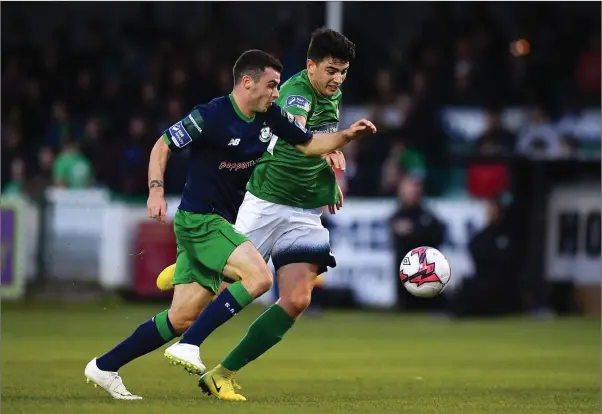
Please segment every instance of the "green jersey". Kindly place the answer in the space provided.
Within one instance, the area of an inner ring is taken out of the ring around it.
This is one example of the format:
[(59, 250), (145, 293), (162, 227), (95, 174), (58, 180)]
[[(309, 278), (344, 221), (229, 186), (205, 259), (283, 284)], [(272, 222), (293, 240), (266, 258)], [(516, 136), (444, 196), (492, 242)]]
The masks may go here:
[(90, 162), (82, 154), (76, 153), (63, 153), (56, 158), (53, 165), (53, 180), (62, 182), (66, 188), (75, 189), (87, 188), (90, 185), (92, 177), (92, 168)]
[[(247, 185), (247, 190), (258, 198), (277, 204), (309, 209), (335, 204), (338, 200), (338, 187), (333, 169), (321, 157), (308, 157), (283, 140), (274, 135), (268, 148), (257, 165)], [(307, 71), (305, 70), (295, 75), (282, 85), (277, 104), (293, 115), (298, 115), (306, 117), (306, 128), (315, 134), (337, 132), (339, 123), (339, 109), (342, 96), (340, 89), (334, 96), (326, 98), (318, 95), (309, 81)]]

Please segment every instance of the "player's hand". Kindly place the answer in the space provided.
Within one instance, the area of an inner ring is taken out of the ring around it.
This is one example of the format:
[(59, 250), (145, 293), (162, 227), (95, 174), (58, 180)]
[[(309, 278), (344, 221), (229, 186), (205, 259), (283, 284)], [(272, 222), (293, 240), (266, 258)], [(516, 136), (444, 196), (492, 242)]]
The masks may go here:
[(329, 165), (333, 168), (339, 169), (343, 171), (345, 171), (346, 167), (346, 161), (344, 156), (342, 152), (340, 151), (334, 151), (334, 152), (327, 154), (323, 155), (322, 158), (326, 160), (328, 164)]
[(342, 208), (344, 200), (343, 193), (339, 185), (338, 188), (338, 192), (339, 196), (338, 201), (336, 204), (328, 206), (329, 212), (332, 215), (336, 214), (336, 212)]
[(370, 120), (362, 119), (352, 124), (349, 128), (345, 130), (346, 136), (348, 140), (354, 140), (362, 138), (364, 136), (376, 133), (377, 130), (374, 124)]
[(151, 191), (148, 198), (147, 203), (148, 216), (158, 221), (165, 223), (166, 221), (167, 204), (163, 193), (159, 192), (153, 192)]

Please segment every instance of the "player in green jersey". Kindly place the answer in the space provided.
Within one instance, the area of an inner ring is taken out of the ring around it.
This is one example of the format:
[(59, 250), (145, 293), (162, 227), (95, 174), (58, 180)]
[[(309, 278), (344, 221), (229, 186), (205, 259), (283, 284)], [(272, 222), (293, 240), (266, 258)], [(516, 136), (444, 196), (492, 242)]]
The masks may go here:
[[(249, 181), (246, 194), (234, 227), (248, 237), (267, 261), (271, 257), (277, 272), (280, 296), (278, 301), (263, 313), (251, 326), (246, 336), (221, 364), (200, 378), (199, 384), (204, 391), (221, 399), (243, 401), (244, 397), (237, 393), (239, 388), (234, 381), (235, 373), (278, 343), (310, 303), (312, 290), (318, 275), (337, 264), (330, 251), (329, 233), (321, 224), (322, 207), (328, 205), (333, 212), (342, 206), (342, 196), (331, 165), (344, 166), (344, 159), (339, 152), (323, 157), (296, 156), (293, 147), (274, 135), (266, 152), (260, 160)], [(308, 52), (307, 68), (290, 79), (281, 88), (277, 103), (289, 112), (290, 117), (316, 134), (335, 132), (338, 128), (341, 97), (340, 87), (355, 56), (355, 46), (341, 34), (329, 29), (319, 29), (313, 33)], [(170, 288), (175, 266), (171, 265), (162, 272), (156, 281), (161, 290)]]
[[(304, 156), (279, 137), (274, 137), (255, 169), (247, 186), (247, 191), (234, 227), (249, 238), (268, 262), (271, 256), (277, 274), (280, 296), (277, 302), (266, 310), (250, 327), (245, 337), (218, 366), (201, 377), (199, 383), (204, 392), (223, 399), (230, 399), (222, 390), (230, 389), (235, 373), (277, 344), (309, 305), (314, 284), (318, 276), (337, 264), (330, 250), (329, 232), (321, 224), (322, 207), (342, 205), (342, 197), (333, 169), (324, 158)], [(338, 131), (341, 94), (340, 88), (346, 77), (350, 64), (355, 59), (355, 46), (344, 36), (333, 30), (322, 28), (313, 32), (308, 51), (307, 68), (284, 83), (280, 90), (279, 105), (287, 110), (297, 121), (315, 134)]]

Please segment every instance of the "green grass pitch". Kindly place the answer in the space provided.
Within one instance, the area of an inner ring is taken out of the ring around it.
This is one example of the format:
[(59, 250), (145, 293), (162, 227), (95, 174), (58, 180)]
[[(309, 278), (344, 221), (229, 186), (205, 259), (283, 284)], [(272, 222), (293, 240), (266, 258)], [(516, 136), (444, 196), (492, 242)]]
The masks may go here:
[[(240, 373), (238, 378), (249, 401), (242, 403), (226, 403), (202, 395), (195, 379), (180, 368), (169, 366), (160, 351), (138, 359), (120, 371), (127, 388), (145, 398), (141, 401), (114, 401), (101, 390), (85, 384), (84, 367), (91, 358), (106, 351), (134, 329), (141, 322), (164, 308), (160, 305), (102, 304), (68, 305), (2, 304), (2, 412), (8, 414), (85, 414), (89, 413), (164, 414), (258, 413), (264, 414), (329, 413), (440, 413), (445, 414), (600, 413), (600, 321), (574, 318), (551, 321), (516, 319), (453, 321), (395, 314), (329, 311), (320, 319), (304, 317), (280, 344)], [(262, 310), (252, 306), (214, 333), (202, 347), (202, 356), (208, 366), (214, 366), (241, 337), (249, 324)]]

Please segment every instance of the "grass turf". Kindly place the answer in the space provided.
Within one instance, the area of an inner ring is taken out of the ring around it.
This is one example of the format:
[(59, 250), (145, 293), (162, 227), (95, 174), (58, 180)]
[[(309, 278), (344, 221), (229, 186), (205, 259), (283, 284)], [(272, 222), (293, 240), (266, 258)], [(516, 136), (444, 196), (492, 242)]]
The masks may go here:
[[(83, 369), (91, 358), (106, 351), (130, 333), (139, 323), (164, 309), (159, 305), (106, 304), (65, 305), (4, 304), (2, 310), (2, 412), (9, 414), (54, 413), (68, 414), (107, 413), (149, 414), (304, 413), (446, 413), (512, 413), (600, 413), (600, 320), (574, 318), (546, 321), (516, 319), (453, 321), (395, 314), (329, 311), (320, 319), (303, 318), (280, 344), (240, 373), (238, 378), (249, 401), (242, 403), (225, 403), (202, 395), (195, 379), (180, 368), (169, 366), (160, 351), (138, 359), (120, 371), (129, 390), (144, 397), (143, 401), (114, 401), (100, 389), (85, 384)], [(252, 306), (214, 333), (202, 347), (202, 356), (207, 366), (214, 366), (244, 334), (248, 326), (262, 310)]]

